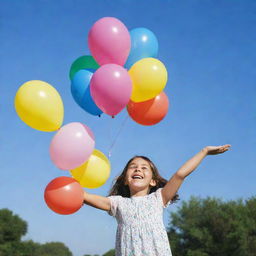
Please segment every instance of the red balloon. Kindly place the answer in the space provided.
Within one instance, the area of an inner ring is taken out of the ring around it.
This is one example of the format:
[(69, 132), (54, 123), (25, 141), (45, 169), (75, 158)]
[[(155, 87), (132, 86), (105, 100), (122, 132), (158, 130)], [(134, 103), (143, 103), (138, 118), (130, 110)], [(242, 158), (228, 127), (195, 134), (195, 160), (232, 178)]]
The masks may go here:
[(127, 110), (131, 118), (136, 122), (142, 125), (152, 125), (156, 124), (162, 120), (168, 112), (169, 102), (167, 95), (163, 92), (162, 91), (159, 95), (152, 99), (142, 102), (134, 102), (130, 100), (127, 106)]
[(71, 214), (77, 211), (82, 207), (84, 198), (84, 191), (80, 184), (74, 179), (69, 177), (62, 176), (54, 179), (48, 184), (45, 190), (44, 197), (46, 203), (49, 208), (53, 211), (59, 214)]

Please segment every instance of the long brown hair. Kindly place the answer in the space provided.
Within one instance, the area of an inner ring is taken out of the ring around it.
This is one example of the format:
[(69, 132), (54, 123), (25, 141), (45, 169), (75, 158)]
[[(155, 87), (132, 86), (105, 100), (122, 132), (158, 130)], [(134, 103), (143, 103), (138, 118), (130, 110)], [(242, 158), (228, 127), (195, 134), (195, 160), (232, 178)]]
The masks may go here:
[[(114, 183), (109, 193), (109, 196), (116, 195), (120, 195), (123, 197), (130, 197), (130, 191), (128, 185), (125, 185), (126, 174), (130, 163), (135, 159), (137, 158), (141, 158), (148, 162), (152, 171), (152, 177), (155, 182), (156, 182), (156, 186), (150, 186), (150, 189), (149, 194), (154, 192), (159, 188), (160, 188), (164, 187), (167, 182), (167, 180), (162, 177), (161, 176), (157, 168), (153, 162), (147, 157), (143, 156), (135, 156), (129, 160), (123, 170), (121, 174), (115, 179), (113, 183)], [(177, 193), (173, 198), (172, 201), (173, 202), (180, 199)]]

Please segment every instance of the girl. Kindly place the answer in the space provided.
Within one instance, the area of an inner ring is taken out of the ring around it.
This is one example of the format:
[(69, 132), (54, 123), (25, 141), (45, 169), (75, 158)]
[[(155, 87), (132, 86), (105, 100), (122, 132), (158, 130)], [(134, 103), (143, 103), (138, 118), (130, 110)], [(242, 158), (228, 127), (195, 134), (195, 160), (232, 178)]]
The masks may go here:
[(89, 205), (106, 211), (117, 219), (118, 225), (116, 236), (116, 256), (172, 256), (167, 235), (163, 222), (163, 208), (166, 208), (169, 204), (177, 199), (177, 192), (183, 181), (200, 163), (206, 155), (213, 155), (223, 153), (229, 149), (231, 145), (227, 144), (222, 146), (207, 146), (189, 160), (172, 176), (168, 182), (160, 176), (156, 167), (147, 157), (141, 156), (136, 156), (129, 160), (120, 176), (116, 180), (114, 185), (108, 197), (100, 196), (84, 192), (84, 202)]

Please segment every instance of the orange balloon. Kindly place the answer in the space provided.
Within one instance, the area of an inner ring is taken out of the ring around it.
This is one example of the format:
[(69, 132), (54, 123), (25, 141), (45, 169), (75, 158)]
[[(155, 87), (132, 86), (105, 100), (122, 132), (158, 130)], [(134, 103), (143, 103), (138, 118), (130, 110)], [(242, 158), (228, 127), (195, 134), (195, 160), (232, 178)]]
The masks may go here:
[(136, 122), (142, 125), (152, 125), (156, 124), (162, 120), (168, 112), (169, 102), (167, 95), (163, 92), (162, 91), (159, 95), (152, 99), (142, 102), (134, 102), (130, 100), (127, 106), (127, 110), (131, 118)]
[(65, 215), (67, 214), (71, 214), (79, 210), (83, 204), (84, 196), (84, 191), (80, 184), (74, 179), (69, 177), (62, 176), (54, 179), (48, 184), (45, 190), (44, 197), (46, 203), (49, 208), (56, 213)]

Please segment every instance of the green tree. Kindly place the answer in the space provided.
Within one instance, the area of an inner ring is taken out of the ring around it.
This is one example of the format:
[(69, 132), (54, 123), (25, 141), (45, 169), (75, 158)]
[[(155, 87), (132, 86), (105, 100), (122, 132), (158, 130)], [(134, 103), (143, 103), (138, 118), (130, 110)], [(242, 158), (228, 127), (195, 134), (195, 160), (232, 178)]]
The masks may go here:
[(199, 198), (193, 197), (187, 202), (183, 202), (181, 207), (176, 212), (171, 214), (171, 219), (168, 230), (168, 235), (173, 253), (174, 255), (185, 256), (251, 256), (255, 255), (256, 247), (256, 197), (250, 199), (245, 202), (241, 200), (225, 202), (219, 199), (213, 198), (207, 198), (202, 200)]
[(38, 251), (38, 252), (37, 256), (72, 256), (72, 254), (68, 248), (63, 243), (59, 242), (52, 242), (44, 244), (43, 244)]
[(101, 256), (115, 256), (115, 251), (116, 250), (112, 249), (110, 250)]
[(0, 245), (2, 245), (5, 243), (12, 242), (16, 241), (19, 242), (22, 236), (26, 234), (27, 230), (27, 223), (21, 219), (18, 215), (14, 215), (11, 210), (5, 209), (1, 209), (0, 212)]
[(20, 256), (26, 256), (35, 255), (39, 255), (39, 250), (41, 246), (41, 244), (33, 242), (32, 240), (27, 240), (29, 241), (24, 241), (20, 243), (19, 252), (20, 250)]
[(27, 223), (21, 219), (18, 215), (14, 215), (11, 210), (5, 209), (1, 209), (0, 212), (0, 256), (18, 256), (20, 253), (22, 247), (20, 241), (22, 236), (26, 234), (27, 230)]
[(26, 234), (27, 230), (27, 225), (26, 221), (22, 220), (18, 215), (14, 215), (11, 210), (5, 209), (1, 209), (0, 212), (0, 256), (72, 256), (72, 254), (68, 248), (62, 243), (58, 242), (54, 242), (43, 244), (36, 243), (31, 240), (27, 241), (21, 241), (22, 236)]
[(25, 256), (38, 255), (39, 248), (42, 246), (38, 243), (34, 243), (33, 241), (29, 240), (30, 241), (18, 242), (8, 242), (4, 244), (0, 245), (0, 256)]

